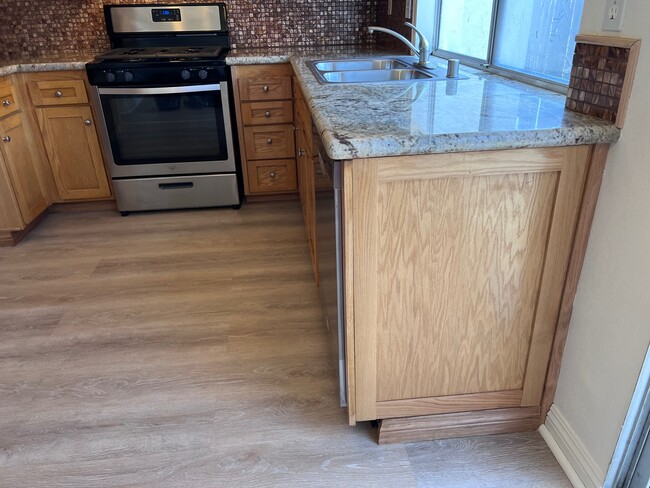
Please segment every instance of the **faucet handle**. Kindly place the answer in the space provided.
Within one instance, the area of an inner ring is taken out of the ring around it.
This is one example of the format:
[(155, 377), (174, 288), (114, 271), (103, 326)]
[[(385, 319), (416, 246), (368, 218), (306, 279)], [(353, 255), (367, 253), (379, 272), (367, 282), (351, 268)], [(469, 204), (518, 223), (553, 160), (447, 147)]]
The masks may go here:
[(426, 37), (416, 26), (409, 22), (405, 22), (405, 25), (410, 28), (414, 30), (419, 36), (420, 40), (419, 45), (420, 50), (424, 50), (428, 52), (430, 47), (430, 43)]

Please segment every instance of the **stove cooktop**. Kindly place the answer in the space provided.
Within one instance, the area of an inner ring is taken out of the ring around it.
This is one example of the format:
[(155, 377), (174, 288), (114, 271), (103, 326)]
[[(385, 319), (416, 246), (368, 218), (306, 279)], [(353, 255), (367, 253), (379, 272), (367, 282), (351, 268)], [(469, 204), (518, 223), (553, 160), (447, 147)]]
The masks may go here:
[(128, 62), (147, 61), (191, 60), (216, 60), (222, 58), (223, 47), (207, 46), (192, 46), (190, 47), (165, 47), (143, 48), (118, 48), (96, 56), (95, 60), (102, 61)]

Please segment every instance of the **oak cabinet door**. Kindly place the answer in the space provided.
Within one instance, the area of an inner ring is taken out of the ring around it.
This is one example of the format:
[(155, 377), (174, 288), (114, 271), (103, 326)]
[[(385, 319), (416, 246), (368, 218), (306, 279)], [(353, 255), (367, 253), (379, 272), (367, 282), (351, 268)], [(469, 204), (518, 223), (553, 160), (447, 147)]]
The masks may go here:
[(90, 106), (82, 106), (58, 107), (48, 107), (37, 109), (37, 113), (40, 127), (53, 174), (59, 195), (62, 200), (75, 200), (108, 198), (111, 194)]
[(345, 279), (352, 288), (353, 306), (348, 308), (348, 326), (353, 331), (348, 349), (354, 351), (354, 361), (349, 363), (354, 387), (350, 420), (368, 420), (508, 408), (539, 407), (541, 399), (591, 150), (587, 145), (567, 148), (530, 149), (358, 160), (347, 166), (344, 191), (352, 197), (351, 205), (346, 204), (346, 255), (351, 251), (353, 271)]
[(25, 227), (22, 217), (19, 206), (14, 193), (10, 177), (0, 150), (0, 231), (17, 231), (21, 230)]
[[(1, 149), (7, 172), (13, 190), (13, 194), (21, 214), (24, 225), (28, 224), (47, 208), (48, 203), (41, 186), (37, 168), (37, 163), (31, 142), (22, 119), (22, 114), (18, 113), (0, 120), (0, 129)], [(12, 219), (15, 225), (17, 219)]]

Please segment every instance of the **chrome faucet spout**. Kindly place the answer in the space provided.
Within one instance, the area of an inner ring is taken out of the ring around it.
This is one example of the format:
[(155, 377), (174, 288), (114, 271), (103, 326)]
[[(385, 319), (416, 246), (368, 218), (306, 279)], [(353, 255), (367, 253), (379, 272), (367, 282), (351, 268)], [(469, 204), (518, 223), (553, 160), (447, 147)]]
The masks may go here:
[(405, 37), (397, 32), (383, 27), (375, 26), (369, 26), (367, 29), (369, 33), (378, 32), (382, 32), (394, 36), (405, 44), (412, 52), (418, 56), (418, 62), (414, 63), (417, 66), (428, 69), (432, 69), (436, 67), (435, 63), (432, 62), (430, 58), (430, 43), (419, 29), (411, 23), (407, 22), (404, 24), (413, 30), (418, 34), (419, 40), (419, 48), (417, 48)]

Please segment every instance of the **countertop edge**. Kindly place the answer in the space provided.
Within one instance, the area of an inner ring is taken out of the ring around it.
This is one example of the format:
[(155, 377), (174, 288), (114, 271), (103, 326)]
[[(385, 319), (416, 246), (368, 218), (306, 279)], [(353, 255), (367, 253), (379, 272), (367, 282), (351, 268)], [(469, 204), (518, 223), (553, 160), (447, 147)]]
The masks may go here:
[(7, 64), (3, 66), (0, 66), (0, 76), (6, 76), (17, 73), (51, 71), (66, 71), (81, 70), (85, 69), (86, 63), (92, 60), (92, 56), (84, 60), (66, 61), (30, 62), (17, 62), (13, 64)]
[(409, 139), (388, 136), (371, 139), (343, 139), (321, 126), (315, 117), (315, 123), (329, 157), (336, 160), (345, 160), (387, 157), (411, 156), (415, 155), (519, 149), (587, 145), (604, 143), (608, 144), (617, 142), (620, 137), (620, 130), (614, 126), (588, 126), (572, 129), (560, 129), (520, 132), (496, 132), (491, 134), (457, 133), (431, 136), (427, 144), (423, 143), (420, 136)]

